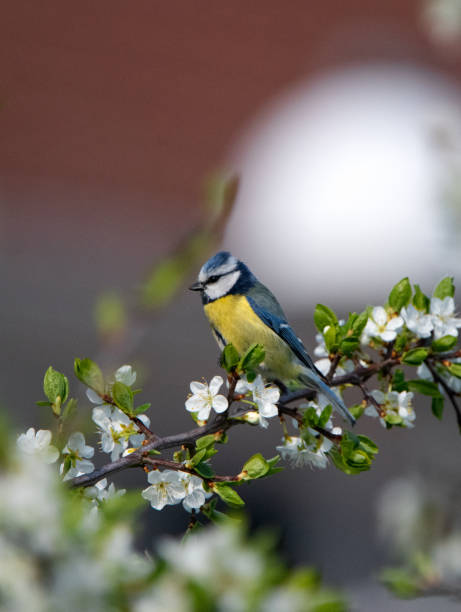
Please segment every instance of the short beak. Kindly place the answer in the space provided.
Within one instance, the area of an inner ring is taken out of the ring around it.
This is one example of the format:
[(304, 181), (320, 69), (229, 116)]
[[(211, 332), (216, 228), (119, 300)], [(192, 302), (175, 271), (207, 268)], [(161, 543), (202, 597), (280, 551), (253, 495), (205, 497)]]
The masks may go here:
[(197, 282), (190, 286), (189, 289), (192, 291), (203, 291), (204, 287), (202, 283), (198, 281)]

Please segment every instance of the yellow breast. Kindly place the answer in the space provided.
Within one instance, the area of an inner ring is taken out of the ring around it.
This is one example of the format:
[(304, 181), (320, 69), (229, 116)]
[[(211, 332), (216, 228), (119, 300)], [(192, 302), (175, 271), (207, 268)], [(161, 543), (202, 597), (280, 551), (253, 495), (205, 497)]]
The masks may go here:
[(294, 357), (289, 346), (258, 317), (252, 309), (245, 296), (237, 295), (228, 295), (203, 306), (212, 327), (222, 336), (226, 343), (232, 343), (238, 352), (242, 354), (254, 343), (262, 344), (266, 350), (265, 368), (272, 377), (282, 380), (296, 379), (302, 366)]

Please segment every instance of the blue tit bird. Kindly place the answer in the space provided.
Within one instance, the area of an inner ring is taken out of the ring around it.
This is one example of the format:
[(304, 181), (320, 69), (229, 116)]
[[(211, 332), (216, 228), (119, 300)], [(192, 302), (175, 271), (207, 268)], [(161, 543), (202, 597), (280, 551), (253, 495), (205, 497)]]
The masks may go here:
[(221, 350), (230, 342), (241, 355), (253, 344), (258, 343), (265, 347), (265, 358), (262, 372), (265, 378), (274, 381), (296, 381), (325, 395), (337, 411), (353, 425), (355, 420), (339, 397), (328, 386), (323, 375), (315, 366), (302, 343), (286, 320), (283, 310), (271, 291), (256, 278), (246, 265), (228, 252), (222, 251), (214, 255), (202, 266), (196, 283), (191, 286), (191, 290), (201, 292), (203, 306), (216, 340)]

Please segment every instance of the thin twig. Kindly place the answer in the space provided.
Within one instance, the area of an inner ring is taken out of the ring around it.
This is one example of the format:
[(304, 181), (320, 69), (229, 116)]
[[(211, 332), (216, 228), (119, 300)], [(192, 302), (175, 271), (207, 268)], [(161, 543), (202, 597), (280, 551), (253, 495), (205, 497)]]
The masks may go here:
[(461, 433), (461, 412), (456, 400), (455, 395), (453, 391), (446, 382), (443, 378), (437, 371), (429, 359), (428, 358), (425, 362), (435, 381), (439, 383), (443, 388), (447, 395), (455, 411), (458, 427)]

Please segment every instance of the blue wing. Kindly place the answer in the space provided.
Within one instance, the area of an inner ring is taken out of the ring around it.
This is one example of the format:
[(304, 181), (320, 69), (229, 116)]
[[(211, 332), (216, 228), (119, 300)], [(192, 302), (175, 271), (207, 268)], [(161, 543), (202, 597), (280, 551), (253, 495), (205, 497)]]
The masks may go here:
[(286, 342), (297, 357), (306, 367), (318, 374), (321, 379), (324, 380), (323, 374), (317, 369), (312, 360), (307, 353), (302, 343), (296, 335), (287, 321), (277, 315), (270, 312), (257, 304), (253, 298), (247, 296), (248, 301), (253, 310), (261, 320)]

